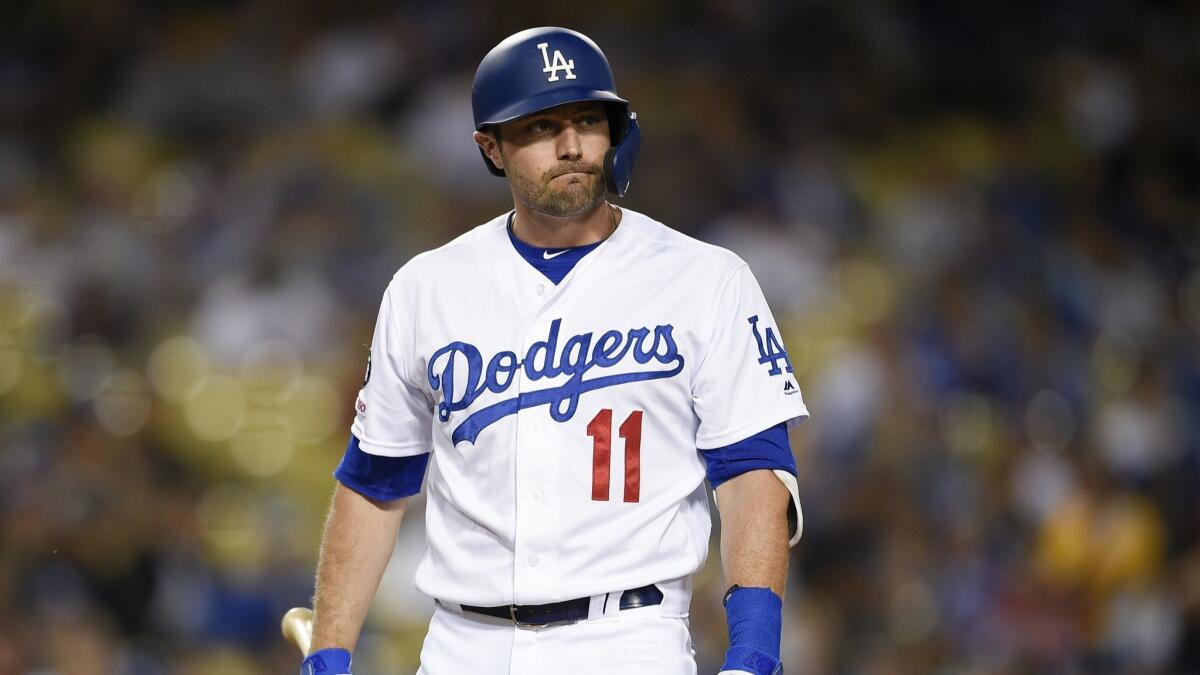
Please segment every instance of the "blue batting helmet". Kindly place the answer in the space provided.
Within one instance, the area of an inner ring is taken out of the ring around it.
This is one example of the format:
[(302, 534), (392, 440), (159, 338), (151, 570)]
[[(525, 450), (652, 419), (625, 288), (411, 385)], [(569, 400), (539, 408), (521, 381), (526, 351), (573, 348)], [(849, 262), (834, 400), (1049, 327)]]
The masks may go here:
[[(602, 101), (608, 107), (612, 145), (605, 157), (604, 176), (609, 191), (621, 196), (627, 192), (640, 143), (640, 131), (635, 113), (631, 112), (628, 101), (618, 96), (610, 65), (600, 48), (588, 37), (578, 32), (559, 27), (539, 27), (515, 33), (496, 45), (482, 60), (476, 72), (472, 89), (472, 105), (476, 130), (481, 131), (489, 125), (501, 124), (561, 104), (583, 101)], [(504, 171), (493, 164), (480, 149), (488, 169), (495, 175), (503, 177)]]

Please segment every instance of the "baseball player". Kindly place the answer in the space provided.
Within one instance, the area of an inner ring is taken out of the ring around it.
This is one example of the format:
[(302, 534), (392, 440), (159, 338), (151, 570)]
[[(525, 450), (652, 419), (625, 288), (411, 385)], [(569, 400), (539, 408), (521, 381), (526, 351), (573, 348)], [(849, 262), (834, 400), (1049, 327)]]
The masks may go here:
[(721, 554), (729, 589), (725, 596), (730, 644), (722, 673), (782, 673), (779, 644), (788, 547), (799, 539), (802, 521), (787, 427), (808, 416), (777, 327), (750, 269), (733, 253), (689, 238), (639, 213), (610, 204), (605, 193), (626, 194), (641, 138), (636, 115), (618, 94), (606, 56), (586, 35), (560, 28), (535, 28), (514, 34), (489, 51), (477, 69), (472, 92), (476, 141), (489, 171), (508, 180), (514, 208), (437, 249), (417, 256), (399, 269), (384, 293), (348, 448), (335, 473), (338, 482), (325, 527), (317, 573), (313, 651), (303, 663), (302, 673), (351, 673), (351, 652), (392, 550), (408, 498), (427, 486), (427, 550), (416, 572), (415, 587), (437, 600), (418, 671), (425, 674), (688, 674), (697, 672), (687, 622), (692, 576), (705, 564), (711, 527), (706, 482), (713, 487), (722, 521)]

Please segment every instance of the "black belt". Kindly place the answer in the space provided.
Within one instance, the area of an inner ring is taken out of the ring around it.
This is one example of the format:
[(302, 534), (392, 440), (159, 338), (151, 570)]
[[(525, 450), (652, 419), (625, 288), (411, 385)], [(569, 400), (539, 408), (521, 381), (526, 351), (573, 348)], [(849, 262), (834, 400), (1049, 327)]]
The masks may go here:
[[(591, 597), (584, 597), (559, 602), (539, 605), (517, 605), (486, 607), (462, 605), (462, 610), (513, 621), (517, 626), (542, 626), (558, 623), (570, 623), (588, 619), (591, 602)], [(664, 593), (655, 585), (651, 584), (643, 587), (622, 591), (619, 603), (619, 610), (662, 604)]]

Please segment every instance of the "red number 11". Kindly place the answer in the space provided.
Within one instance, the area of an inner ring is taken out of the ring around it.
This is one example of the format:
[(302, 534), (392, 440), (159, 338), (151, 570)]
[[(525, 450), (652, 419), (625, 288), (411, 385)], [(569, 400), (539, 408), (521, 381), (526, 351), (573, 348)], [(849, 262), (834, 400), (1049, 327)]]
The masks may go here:
[[(587, 427), (587, 435), (593, 438), (593, 470), (592, 499), (596, 501), (608, 501), (610, 489), (612, 410), (607, 408), (599, 411)], [(625, 440), (625, 451), (624, 502), (634, 503), (639, 501), (640, 493), (640, 450), (643, 410), (634, 410), (619, 428), (619, 436)]]

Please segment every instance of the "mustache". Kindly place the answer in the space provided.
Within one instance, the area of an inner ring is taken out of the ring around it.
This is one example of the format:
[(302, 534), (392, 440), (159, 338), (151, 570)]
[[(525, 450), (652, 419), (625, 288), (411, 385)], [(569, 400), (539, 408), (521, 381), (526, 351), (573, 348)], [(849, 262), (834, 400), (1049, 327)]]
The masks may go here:
[(562, 175), (572, 173), (600, 174), (600, 166), (589, 164), (582, 162), (571, 163), (561, 164), (557, 167), (548, 171), (545, 175), (547, 181)]

